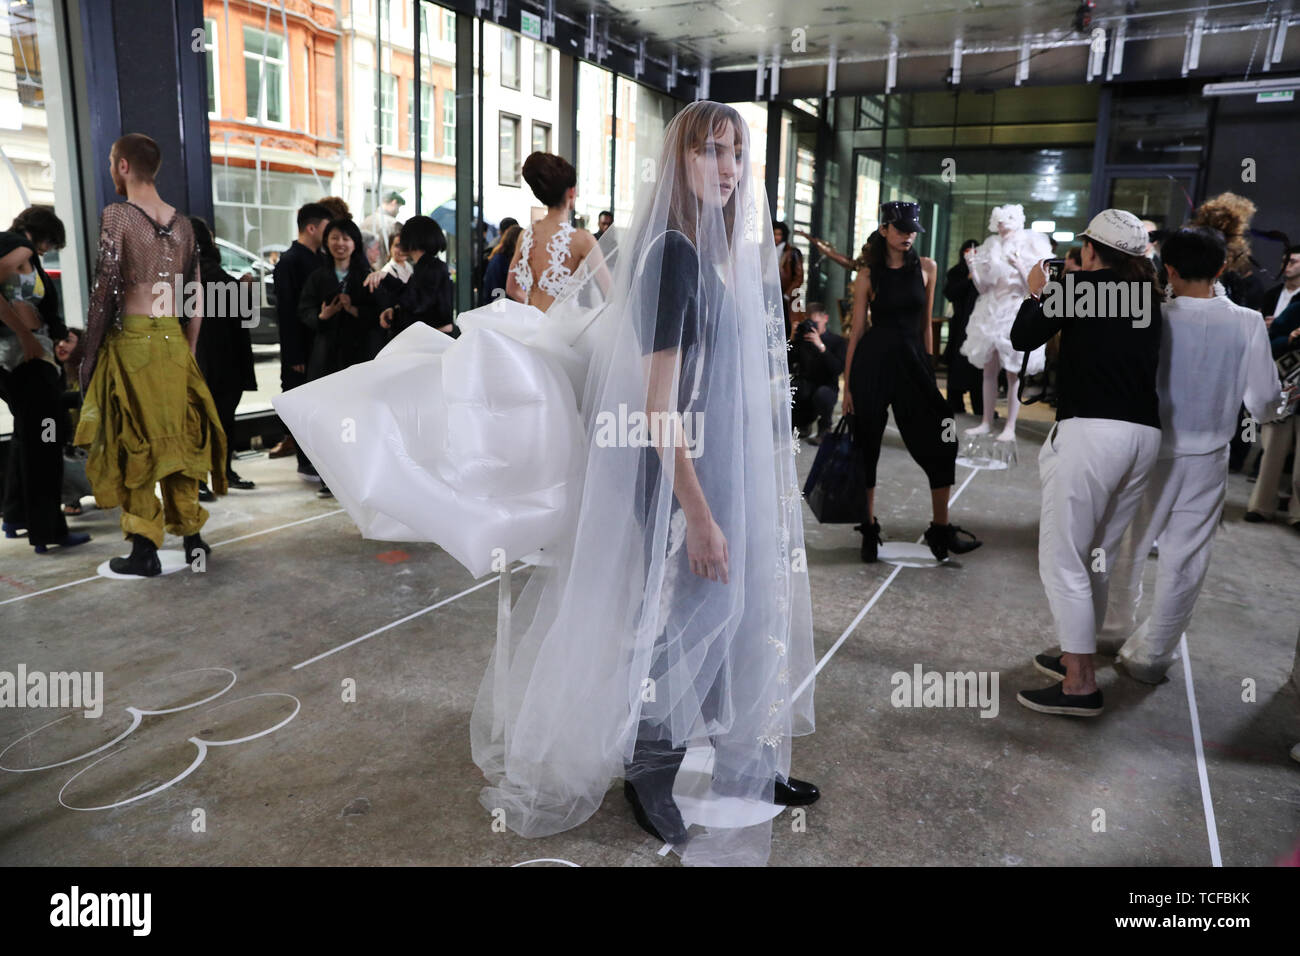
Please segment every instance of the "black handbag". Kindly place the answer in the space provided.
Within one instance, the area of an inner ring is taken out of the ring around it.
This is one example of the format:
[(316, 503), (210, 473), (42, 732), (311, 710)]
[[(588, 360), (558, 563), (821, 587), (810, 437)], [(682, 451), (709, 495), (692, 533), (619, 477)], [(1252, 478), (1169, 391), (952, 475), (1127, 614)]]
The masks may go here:
[(823, 436), (804, 488), (804, 496), (814, 515), (820, 523), (861, 523), (865, 514), (867, 493), (865, 464), (860, 451), (854, 442), (852, 416), (845, 415), (831, 432)]
[(1036, 403), (1044, 399), (1047, 391), (1048, 381), (1048, 372), (1046, 365), (1041, 373), (1033, 375), (1028, 375), (1027, 370), (1032, 350), (1026, 350), (1023, 355), (1017, 390), (1017, 399), (1021, 405), (1028, 405)]

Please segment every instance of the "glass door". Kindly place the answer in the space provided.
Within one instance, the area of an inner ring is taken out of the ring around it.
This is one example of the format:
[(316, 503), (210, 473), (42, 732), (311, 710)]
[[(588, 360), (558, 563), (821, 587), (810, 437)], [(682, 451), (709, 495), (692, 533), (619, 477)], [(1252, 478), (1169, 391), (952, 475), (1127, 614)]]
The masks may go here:
[(1194, 208), (1193, 198), (1196, 187), (1196, 172), (1192, 170), (1167, 171), (1153, 170), (1137, 170), (1131, 172), (1108, 171), (1104, 189), (1107, 207), (1127, 210), (1141, 219), (1149, 220), (1162, 229), (1180, 227), (1191, 215)]

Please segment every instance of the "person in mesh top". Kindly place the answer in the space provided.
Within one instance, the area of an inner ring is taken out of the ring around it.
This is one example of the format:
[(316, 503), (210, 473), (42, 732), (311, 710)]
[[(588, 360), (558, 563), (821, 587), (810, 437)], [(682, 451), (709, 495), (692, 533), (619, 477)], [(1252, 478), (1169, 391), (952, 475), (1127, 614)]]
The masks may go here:
[[(214, 402), (194, 358), (202, 316), (202, 295), (190, 296), (188, 290), (199, 289), (199, 255), (189, 218), (161, 199), (154, 182), (162, 157), (156, 142), (141, 134), (127, 134), (114, 143), (109, 157), (114, 186), (128, 201), (109, 205), (102, 212), (98, 264), (88, 312), (87, 329), (73, 356), (85, 398), (74, 442), (88, 448), (87, 473), (100, 508), (122, 507), (121, 528), (132, 543), (131, 555), (110, 560), (114, 573), (153, 576), (162, 572), (157, 552), (166, 530), (183, 537), (186, 562), (210, 551), (199, 533), (209, 514), (199, 505), (199, 482), (211, 474), (211, 489), (221, 495), (227, 491), (226, 440)], [(161, 483), (163, 502), (154, 493), (155, 483)], [(189, 300), (193, 314), (184, 315)]]

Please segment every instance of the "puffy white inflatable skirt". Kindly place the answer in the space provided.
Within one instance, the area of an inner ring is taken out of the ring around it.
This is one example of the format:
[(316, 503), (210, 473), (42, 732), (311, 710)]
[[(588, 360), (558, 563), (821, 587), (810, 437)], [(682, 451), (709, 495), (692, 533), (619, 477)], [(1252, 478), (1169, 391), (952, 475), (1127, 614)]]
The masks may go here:
[(583, 430), (575, 396), (586, 362), (566, 341), (563, 331), (535, 308), (507, 300), (458, 316), (463, 333), (457, 340), (424, 324), (415, 324), (393, 339), (375, 358), (274, 397), (272, 405), (365, 538), (389, 541), (436, 542), (477, 578), (555, 541), (561, 532), (570, 464), (581, 450)]

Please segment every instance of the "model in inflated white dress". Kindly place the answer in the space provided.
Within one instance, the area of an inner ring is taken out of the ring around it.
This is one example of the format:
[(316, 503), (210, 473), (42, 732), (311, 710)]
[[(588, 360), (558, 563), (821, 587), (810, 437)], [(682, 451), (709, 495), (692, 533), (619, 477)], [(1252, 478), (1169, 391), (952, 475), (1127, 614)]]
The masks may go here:
[[(969, 259), (971, 276), (979, 295), (971, 315), (961, 353), (984, 372), (983, 396), (984, 400), (983, 423), (965, 431), (969, 435), (988, 434), (991, 430), (996, 402), (999, 369), (1006, 372), (1008, 383), (1008, 421), (998, 440), (1011, 441), (1015, 439), (1015, 424), (1019, 406), (1017, 387), (1024, 356), (1010, 345), (1010, 330), (1018, 310), (1028, 292), (1027, 277), (1035, 264), (1051, 255), (1050, 243), (1045, 234), (1024, 229), (1024, 211), (1020, 204), (994, 207), (987, 227), (992, 233)], [(1034, 375), (1043, 371), (1046, 351), (1040, 347), (1029, 355), (1027, 374)]]

